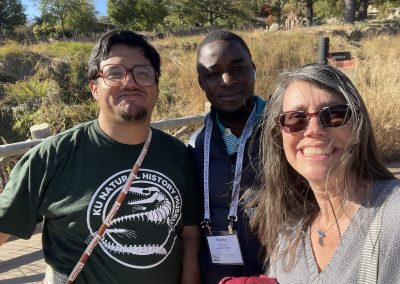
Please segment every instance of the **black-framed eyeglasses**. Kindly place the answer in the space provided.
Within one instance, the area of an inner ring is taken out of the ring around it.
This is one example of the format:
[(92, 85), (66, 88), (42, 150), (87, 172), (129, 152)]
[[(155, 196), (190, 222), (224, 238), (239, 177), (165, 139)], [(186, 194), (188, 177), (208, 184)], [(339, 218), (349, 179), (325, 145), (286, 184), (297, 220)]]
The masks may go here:
[(124, 66), (119, 64), (105, 64), (99, 72), (98, 76), (103, 78), (105, 84), (112, 87), (116, 86), (120, 86), (124, 85), (127, 79), (128, 73), (129, 71), (133, 75), (133, 79), (137, 85), (144, 87), (152, 86), (155, 82), (157, 74), (154, 69), (151, 65), (136, 65), (132, 68), (128, 69)]
[(327, 128), (333, 128), (340, 127), (347, 124), (351, 117), (351, 111), (348, 105), (341, 104), (343, 105), (336, 105), (327, 107), (323, 107), (320, 111), (310, 113), (303, 111), (288, 111), (280, 114), (276, 117), (274, 119), (277, 125), (287, 133), (292, 133), (304, 131), (308, 128), (310, 121), (311, 117), (318, 117), (322, 127)]

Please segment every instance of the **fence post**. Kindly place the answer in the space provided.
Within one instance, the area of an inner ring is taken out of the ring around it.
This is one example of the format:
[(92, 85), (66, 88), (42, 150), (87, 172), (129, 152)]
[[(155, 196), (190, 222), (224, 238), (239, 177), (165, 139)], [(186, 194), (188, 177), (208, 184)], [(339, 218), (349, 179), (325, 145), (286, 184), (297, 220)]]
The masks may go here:
[(41, 123), (43, 124), (39, 124), (31, 126), (30, 129), (32, 139), (42, 139), (47, 137), (53, 135), (53, 134), (48, 124), (46, 123)]
[(322, 37), (320, 38), (319, 47), (319, 52), (317, 64), (326, 64), (328, 63), (329, 45), (329, 37)]

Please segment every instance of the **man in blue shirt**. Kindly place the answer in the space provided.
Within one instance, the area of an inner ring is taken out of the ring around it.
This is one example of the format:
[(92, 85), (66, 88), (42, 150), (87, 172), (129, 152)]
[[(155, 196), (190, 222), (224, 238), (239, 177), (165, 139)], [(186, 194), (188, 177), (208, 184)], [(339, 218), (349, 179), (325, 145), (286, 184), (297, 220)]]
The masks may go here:
[[(256, 237), (250, 230), (248, 225), (250, 210), (245, 210), (240, 201), (244, 190), (253, 187), (256, 182), (256, 173), (254, 168), (258, 151), (257, 123), (265, 106), (265, 101), (254, 94), (256, 74), (256, 68), (249, 49), (241, 37), (233, 33), (225, 31), (215, 31), (205, 37), (198, 47), (197, 60), (198, 81), (211, 105), (211, 110), (205, 121), (205, 126), (192, 135), (189, 143), (189, 147), (194, 158), (199, 180), (201, 180), (204, 191), (204, 227), (200, 253), (200, 262), (202, 273), (202, 281), (206, 284), (216, 284), (225, 276), (248, 276), (262, 273), (262, 257), (261, 246)], [(253, 147), (248, 147), (253, 138), (255, 142)]]

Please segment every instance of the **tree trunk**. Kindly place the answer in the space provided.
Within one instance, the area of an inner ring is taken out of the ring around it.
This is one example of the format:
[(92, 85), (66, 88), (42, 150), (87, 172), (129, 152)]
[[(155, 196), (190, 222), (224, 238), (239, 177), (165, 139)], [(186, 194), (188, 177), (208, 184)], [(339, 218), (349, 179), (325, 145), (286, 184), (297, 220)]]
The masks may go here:
[(307, 0), (306, 5), (306, 23), (307, 27), (308, 27), (312, 26), (313, 22), (313, 0)]
[(370, 1), (366, 0), (360, 0), (359, 17), (359, 21), (365, 21), (367, 18), (367, 14), (368, 2)]
[(345, 0), (345, 8), (344, 21), (347, 23), (354, 23), (355, 21), (355, 13), (356, 1), (354, 0)]

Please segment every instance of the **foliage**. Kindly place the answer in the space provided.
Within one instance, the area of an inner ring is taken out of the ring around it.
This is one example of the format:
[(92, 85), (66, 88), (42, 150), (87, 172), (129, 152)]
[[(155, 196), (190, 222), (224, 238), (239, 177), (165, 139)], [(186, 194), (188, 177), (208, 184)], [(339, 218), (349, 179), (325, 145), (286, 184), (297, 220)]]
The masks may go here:
[(0, 81), (4, 83), (11, 82), (13, 83), (26, 77), (31, 76), (36, 72), (34, 70), (36, 63), (44, 59), (41, 55), (33, 53), (26, 49), (20, 44), (14, 41), (8, 41), (6, 46), (0, 48)]
[(164, 0), (110, 0), (108, 3), (108, 13), (111, 21), (117, 26), (121, 28), (129, 28), (139, 30), (153, 30), (163, 23), (163, 21), (167, 14), (167, 8)]
[(87, 33), (93, 30), (96, 25), (96, 14), (93, 0), (36, 0), (38, 3), (43, 17), (42, 21), (45, 23), (52, 24), (54, 28), (60, 27), (61, 35), (65, 37), (67, 32), (83, 33)]
[(13, 124), (12, 128), (17, 136), (25, 136), (29, 132), (29, 128), (32, 124), (32, 114), (38, 110), (48, 95), (52, 93), (57, 93), (57, 84), (50, 80), (40, 81), (31, 77), (29, 79), (16, 82), (15, 84), (6, 84), (4, 89), (5, 93), (5, 97), (2, 104), (5, 106), (9, 105), (13, 106), (12, 117)]
[(95, 6), (93, 0), (80, 0), (75, 4), (76, 6), (69, 12), (66, 21), (67, 28), (71, 30), (76, 34), (86, 34), (96, 29), (96, 17)]
[(93, 45), (92, 43), (69, 42), (59, 41), (55, 41), (51, 43), (41, 43), (31, 48), (35, 51), (51, 58), (51, 63), (42, 64), (37, 66), (37, 72), (36, 76), (41, 79), (51, 78), (57, 82), (63, 95), (62, 96), (64, 102), (68, 103), (85, 101), (90, 97), (87, 82), (86, 69), (87, 71), (87, 61)]
[(3, 104), (19, 105), (24, 104), (28, 104), (30, 105), (39, 103), (41, 98), (45, 97), (47, 93), (49, 86), (49, 81), (39, 81), (32, 78), (28, 78), (30, 79), (18, 81), (14, 84), (6, 84), (4, 87), (4, 91), (6, 95), (3, 101)]
[(53, 101), (49, 101), (45, 102), (35, 111), (31, 113), (26, 113), (16, 116), (16, 122), (13, 128), (15, 132), (21, 135), (28, 135), (30, 126), (41, 123), (48, 123), (55, 134), (70, 128), (78, 124), (83, 121), (88, 121), (97, 117), (98, 107), (93, 101), (80, 104), (68, 105), (62, 102)]
[(57, 40), (50, 42), (40, 42), (36, 44), (25, 47), (33, 52), (38, 53), (51, 58), (64, 59), (66, 60), (73, 57), (80, 52), (85, 53), (79, 55), (82, 56), (82, 60), (88, 59), (90, 51), (93, 47), (93, 43), (87, 42), (69, 41), (71, 42), (63, 41), (58, 41)]
[(135, 21), (135, 16), (136, 18), (134, 7), (136, 3), (136, 0), (126, 0), (122, 1), (116, 0), (110, 0), (107, 2), (107, 6), (108, 14), (112, 23), (116, 25), (116, 26), (120, 28), (129, 26), (129, 25)]
[(19, 26), (14, 28), (13, 33), (11, 34), (6, 34), (8, 38), (9, 38), (18, 42), (29, 42), (35, 39), (35, 35), (34, 37), (32, 26), (21, 25)]
[(36, 24), (33, 28), (33, 32), (36, 38), (39, 39), (48, 37), (55, 32), (55, 28), (54, 25), (48, 22), (44, 22), (40, 24)]
[(288, 3), (288, 0), (272, 0), (272, 7), (273, 15), (278, 19), (276, 20), (280, 23), (282, 18), (282, 14), (284, 6)]
[(1, 109), (12, 109), (11, 115), (0, 117), (0, 125), (6, 121), (8, 125), (12, 125), (14, 137), (28, 136), (30, 126), (41, 121), (51, 122), (58, 131), (66, 129), (77, 123), (80, 119), (89, 117), (94, 118), (96, 113), (96, 108), (93, 104), (88, 88), (86, 76), (86, 62), (93, 44), (74, 42), (64, 42), (42, 43), (35, 45), (23, 45), (10, 41), (6, 45), (0, 48), (0, 74), (8, 74), (13, 79), (2, 85), (1, 96)]
[(39, 4), (40, 9), (43, 15), (51, 15), (55, 17), (60, 23), (63, 36), (65, 33), (65, 25), (68, 12), (75, 8), (74, 7), (76, 0), (37, 0)]
[(398, 47), (400, 44), (400, 36), (381, 36), (362, 40), (361, 53), (363, 58), (354, 72), (354, 80), (367, 105), (375, 132), (380, 151), (384, 159), (388, 161), (398, 160), (400, 157), (400, 136), (399, 138), (400, 120), (398, 114), (400, 111), (399, 93), (400, 87), (400, 72), (397, 71), (400, 64), (400, 51)]
[(340, 0), (315, 0), (313, 5), (315, 16), (321, 19), (331, 18), (335, 17), (342, 18), (343, 14), (344, 6), (344, 1)]
[(204, 26), (223, 26), (233, 28), (241, 28), (247, 26), (252, 23), (259, 12), (259, 8), (257, 3), (261, 0), (254, 0), (246, 1), (234, 0), (230, 1), (224, 0), (167, 0), (168, 6), (168, 16), (166, 17), (165, 26), (167, 28), (180, 28), (180, 29)]
[(185, 10), (187, 14), (187, 17), (191, 19), (193, 23), (197, 22), (203, 25), (211, 25), (209, 26), (232, 24), (235, 20), (246, 19), (249, 17), (246, 13), (247, 8), (242, 1), (214, 0), (187, 0), (182, 3), (184, 3)]
[(224, 0), (215, 0), (217, 1), (209, 0), (190, 0), (185, 3), (187, 5), (187, 9), (193, 19), (198, 21), (202, 24), (208, 24), (213, 26), (219, 23), (222, 24), (222, 22), (227, 16), (227, 11), (230, 5), (230, 1)]
[(135, 27), (140, 30), (155, 30), (161, 24), (162, 24), (164, 19), (167, 15), (167, 9), (163, 0), (138, 0), (136, 5), (137, 13), (137, 18)]
[[(285, 32), (269, 33), (259, 30), (234, 31), (244, 38), (250, 49), (257, 69), (256, 93), (266, 99), (274, 88), (274, 82), (277, 76), (282, 70), (316, 61), (320, 34), (330, 35), (330, 51), (350, 51), (356, 62), (356, 67), (346, 71), (362, 94), (371, 115), (378, 142), (379, 149), (387, 160), (400, 158), (400, 139), (398, 132), (400, 121), (396, 116), (400, 109), (400, 104), (397, 98), (400, 87), (400, 74), (397, 70), (400, 63), (400, 36), (384, 37), (369, 37), (356, 44), (345, 36), (354, 25), (340, 25), (332, 27), (328, 26), (297, 29)], [(12, 74), (19, 80), (9, 81), (0, 92), (1, 109), (8, 107), (12, 108), (13, 120), (8, 124), (13, 125), (13, 137), (28, 137), (31, 124), (46, 122), (57, 132), (96, 117), (97, 107), (87, 88), (86, 69), (85, 63), (94, 43), (87, 43), (59, 41), (25, 45), (7, 41), (0, 49), (0, 74)], [(161, 54), (162, 62), (162, 74), (159, 85), (160, 95), (153, 116), (153, 120), (185, 116), (203, 113), (206, 98), (198, 85), (196, 70), (196, 46), (205, 35), (200, 36), (178, 37), (171, 36), (151, 42)]]
[(378, 19), (385, 19), (388, 17), (389, 13), (389, 9), (393, 7), (400, 7), (400, 0), (394, 0), (390, 1), (385, 1), (378, 6), (379, 8)]
[(1, 0), (0, 3), (0, 24), (1, 26), (0, 31), (3, 32), (3, 29), (12, 30), (16, 27), (20, 25), (24, 25), (26, 22), (26, 16), (24, 13), (22, 4), (21, 4), (20, 0)]

